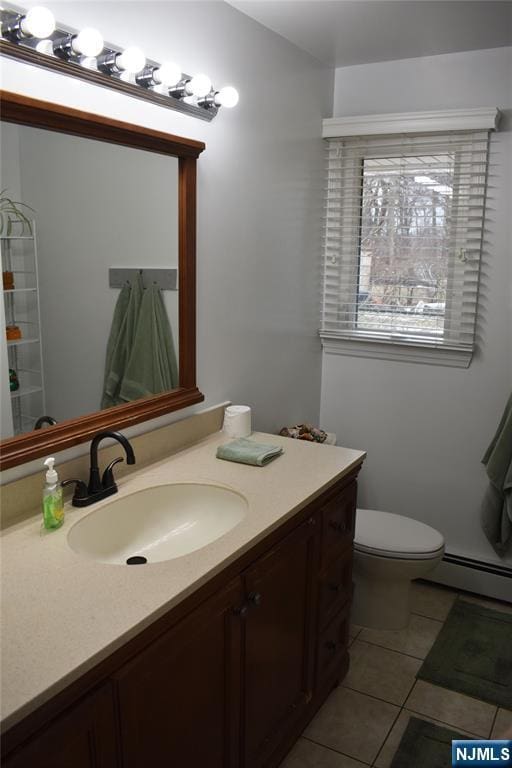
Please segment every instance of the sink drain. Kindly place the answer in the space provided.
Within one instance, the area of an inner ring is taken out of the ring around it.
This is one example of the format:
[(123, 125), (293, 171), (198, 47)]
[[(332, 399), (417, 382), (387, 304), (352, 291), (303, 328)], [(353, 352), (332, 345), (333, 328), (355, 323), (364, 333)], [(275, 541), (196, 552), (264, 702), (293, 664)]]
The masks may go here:
[(143, 564), (147, 563), (147, 559), (145, 557), (141, 556), (131, 556), (133, 557), (130, 557), (126, 560), (126, 564), (130, 565), (134, 565)]

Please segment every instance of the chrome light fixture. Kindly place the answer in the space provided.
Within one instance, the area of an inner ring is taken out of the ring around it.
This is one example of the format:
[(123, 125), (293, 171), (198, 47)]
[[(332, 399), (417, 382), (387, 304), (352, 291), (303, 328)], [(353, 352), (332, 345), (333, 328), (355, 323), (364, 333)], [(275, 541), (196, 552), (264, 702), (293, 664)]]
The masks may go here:
[(160, 63), (147, 58), (139, 48), (132, 46), (123, 49), (104, 42), (102, 34), (91, 26), (78, 31), (56, 25), (52, 12), (41, 6), (34, 7), (27, 11), (10, 5), (0, 8), (0, 53), (7, 56), (117, 90), (205, 120), (212, 120), (221, 107), (234, 107), (240, 98), (235, 88), (228, 85), (216, 91), (208, 75), (200, 73), (191, 76), (182, 71), (179, 65), (171, 61)]
[(131, 74), (135, 74), (143, 70), (146, 64), (146, 58), (143, 52), (138, 48), (133, 46), (125, 49), (121, 52), (110, 51), (98, 58), (97, 63), (98, 69), (107, 74), (120, 74), (124, 73)]
[(61, 38), (56, 39), (52, 44), (54, 54), (66, 60), (76, 57), (82, 56), (89, 57), (96, 57), (103, 51), (104, 43), (102, 36), (96, 29), (90, 27), (82, 29), (78, 34), (68, 34)]
[(225, 86), (218, 91), (209, 93), (202, 98), (198, 100), (198, 104), (207, 108), (214, 108), (222, 106), (228, 108), (232, 108), (238, 104), (239, 100), (239, 92), (232, 86)]
[(165, 92), (165, 89), (176, 85), (182, 78), (181, 66), (171, 62), (167, 62), (157, 66), (145, 67), (142, 71), (137, 74), (135, 79), (138, 84), (146, 88), (153, 87), (158, 89), (158, 92)]
[(2, 36), (14, 42), (20, 41), (26, 38), (36, 38), (40, 39), (45, 38), (52, 34), (55, 29), (55, 19), (51, 11), (41, 6), (36, 6), (25, 12), (15, 14), (13, 18), (2, 21)]

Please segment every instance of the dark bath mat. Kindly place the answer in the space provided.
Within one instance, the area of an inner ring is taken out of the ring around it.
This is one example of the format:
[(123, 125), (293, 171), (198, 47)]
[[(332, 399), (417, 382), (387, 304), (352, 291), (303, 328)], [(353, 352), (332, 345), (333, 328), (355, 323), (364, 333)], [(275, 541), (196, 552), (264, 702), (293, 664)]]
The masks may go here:
[(467, 739), (468, 737), (451, 730), (417, 718), (411, 717), (392, 762), (390, 768), (441, 768), (452, 768), (452, 747), (451, 742), (455, 739)]
[(418, 677), (431, 683), (510, 709), (512, 705), (512, 615), (482, 607), (460, 599), (455, 602), (441, 631), (418, 673)]

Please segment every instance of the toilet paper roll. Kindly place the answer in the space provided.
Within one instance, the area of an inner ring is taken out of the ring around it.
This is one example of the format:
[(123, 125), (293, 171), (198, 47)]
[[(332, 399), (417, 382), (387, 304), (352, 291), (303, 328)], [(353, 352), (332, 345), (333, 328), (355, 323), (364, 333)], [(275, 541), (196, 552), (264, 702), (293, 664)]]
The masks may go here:
[(236, 438), (247, 437), (252, 433), (251, 418), (251, 408), (243, 405), (238, 405), (234, 406), (229, 406), (225, 409), (223, 427), (224, 433), (229, 437)]

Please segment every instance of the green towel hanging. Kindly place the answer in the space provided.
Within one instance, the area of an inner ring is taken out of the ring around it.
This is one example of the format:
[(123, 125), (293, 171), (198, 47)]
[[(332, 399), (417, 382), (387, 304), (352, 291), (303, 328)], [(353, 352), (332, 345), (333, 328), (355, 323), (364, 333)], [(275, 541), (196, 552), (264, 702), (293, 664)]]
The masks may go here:
[(504, 557), (512, 546), (512, 395), (511, 393), (495, 435), (482, 460), (489, 479), (489, 484), (482, 503), (481, 512), (481, 521), (483, 529), (490, 543), (499, 556)]
[(134, 342), (143, 293), (142, 277), (138, 275), (133, 285), (127, 284), (121, 291), (116, 304), (111, 329), (107, 346), (104, 382), (101, 408), (104, 409), (123, 402), (119, 396), (121, 384)]
[(177, 386), (179, 382), (178, 369), (171, 328), (160, 289), (154, 283), (144, 291), (134, 342), (120, 388), (120, 399), (127, 402), (168, 391)]

